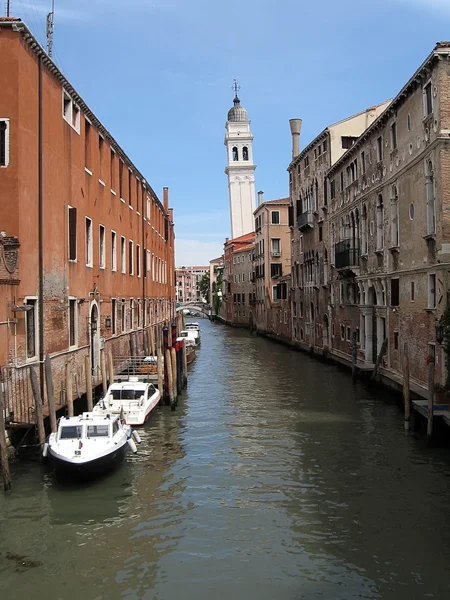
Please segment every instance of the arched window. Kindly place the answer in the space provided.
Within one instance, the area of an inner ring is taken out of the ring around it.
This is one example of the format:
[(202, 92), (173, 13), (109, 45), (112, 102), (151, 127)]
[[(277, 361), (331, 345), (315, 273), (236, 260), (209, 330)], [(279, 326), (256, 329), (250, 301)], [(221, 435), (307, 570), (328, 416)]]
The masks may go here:
[(425, 179), (426, 185), (427, 211), (427, 234), (430, 235), (436, 233), (435, 201), (435, 187), (433, 165), (431, 161), (427, 161), (426, 168), (426, 175)]
[(368, 252), (368, 227), (369, 227), (367, 215), (367, 208), (365, 204), (363, 207), (361, 227), (361, 243), (362, 247), (361, 250), (363, 255), (366, 255)]
[(399, 201), (398, 197), (397, 186), (393, 185), (391, 189), (391, 207), (390, 205), (391, 213), (391, 246), (396, 248), (399, 244)]
[(239, 160), (238, 155), (238, 149), (237, 147), (233, 147), (232, 152), (233, 157), (233, 161), (237, 161)]
[(377, 202), (377, 239), (376, 250), (382, 250), (384, 246), (384, 213), (383, 198), (381, 194), (379, 194)]
[(243, 155), (243, 161), (247, 161), (249, 160), (248, 153), (248, 147), (244, 146), (242, 151)]

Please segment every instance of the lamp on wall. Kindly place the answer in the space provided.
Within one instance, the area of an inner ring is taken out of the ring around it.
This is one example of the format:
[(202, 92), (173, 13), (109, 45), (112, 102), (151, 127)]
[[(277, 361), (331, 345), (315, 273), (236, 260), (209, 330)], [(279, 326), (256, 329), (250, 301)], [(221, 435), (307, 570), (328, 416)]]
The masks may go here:
[(110, 327), (111, 329), (111, 316), (107, 315), (109, 316), (105, 316), (105, 327), (109, 329)]
[(93, 320), (92, 322), (91, 320), (91, 330), (92, 332), (96, 332), (97, 330), (97, 320)]

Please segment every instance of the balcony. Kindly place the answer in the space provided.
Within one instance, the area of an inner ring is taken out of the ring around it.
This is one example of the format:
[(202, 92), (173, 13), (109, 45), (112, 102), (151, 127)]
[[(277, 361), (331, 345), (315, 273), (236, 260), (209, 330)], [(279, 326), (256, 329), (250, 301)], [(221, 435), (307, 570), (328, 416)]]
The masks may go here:
[(356, 245), (352, 244), (352, 240), (348, 239), (342, 241), (335, 244), (335, 265), (336, 269), (348, 268), (355, 267), (359, 267), (360, 261), (360, 250), (358, 240)]
[(277, 257), (277, 258), (281, 256), (281, 251), (272, 250), (271, 255), (273, 257)]
[(313, 215), (312, 211), (308, 210), (310, 211), (303, 212), (298, 215), (298, 219), (297, 223), (300, 230), (304, 230), (309, 228), (313, 228)]

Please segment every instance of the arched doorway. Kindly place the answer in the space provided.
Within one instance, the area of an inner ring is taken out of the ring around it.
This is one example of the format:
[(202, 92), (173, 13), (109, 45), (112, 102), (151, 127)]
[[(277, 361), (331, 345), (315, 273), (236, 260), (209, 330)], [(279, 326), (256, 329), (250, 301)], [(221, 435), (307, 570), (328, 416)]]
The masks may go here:
[(99, 313), (97, 304), (94, 300), (91, 307), (90, 320), (89, 326), (90, 334), (90, 350), (91, 358), (92, 372), (94, 376), (99, 376), (100, 356), (100, 349), (99, 326)]

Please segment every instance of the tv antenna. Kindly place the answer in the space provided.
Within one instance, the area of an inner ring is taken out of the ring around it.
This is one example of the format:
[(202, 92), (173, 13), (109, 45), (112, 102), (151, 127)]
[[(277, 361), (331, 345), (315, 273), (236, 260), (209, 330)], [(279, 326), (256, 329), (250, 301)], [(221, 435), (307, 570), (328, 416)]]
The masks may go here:
[(49, 57), (52, 58), (53, 46), (54, 22), (54, 8), (55, 0), (52, 0), (52, 11), (47, 14), (46, 25), (47, 47), (47, 52)]

